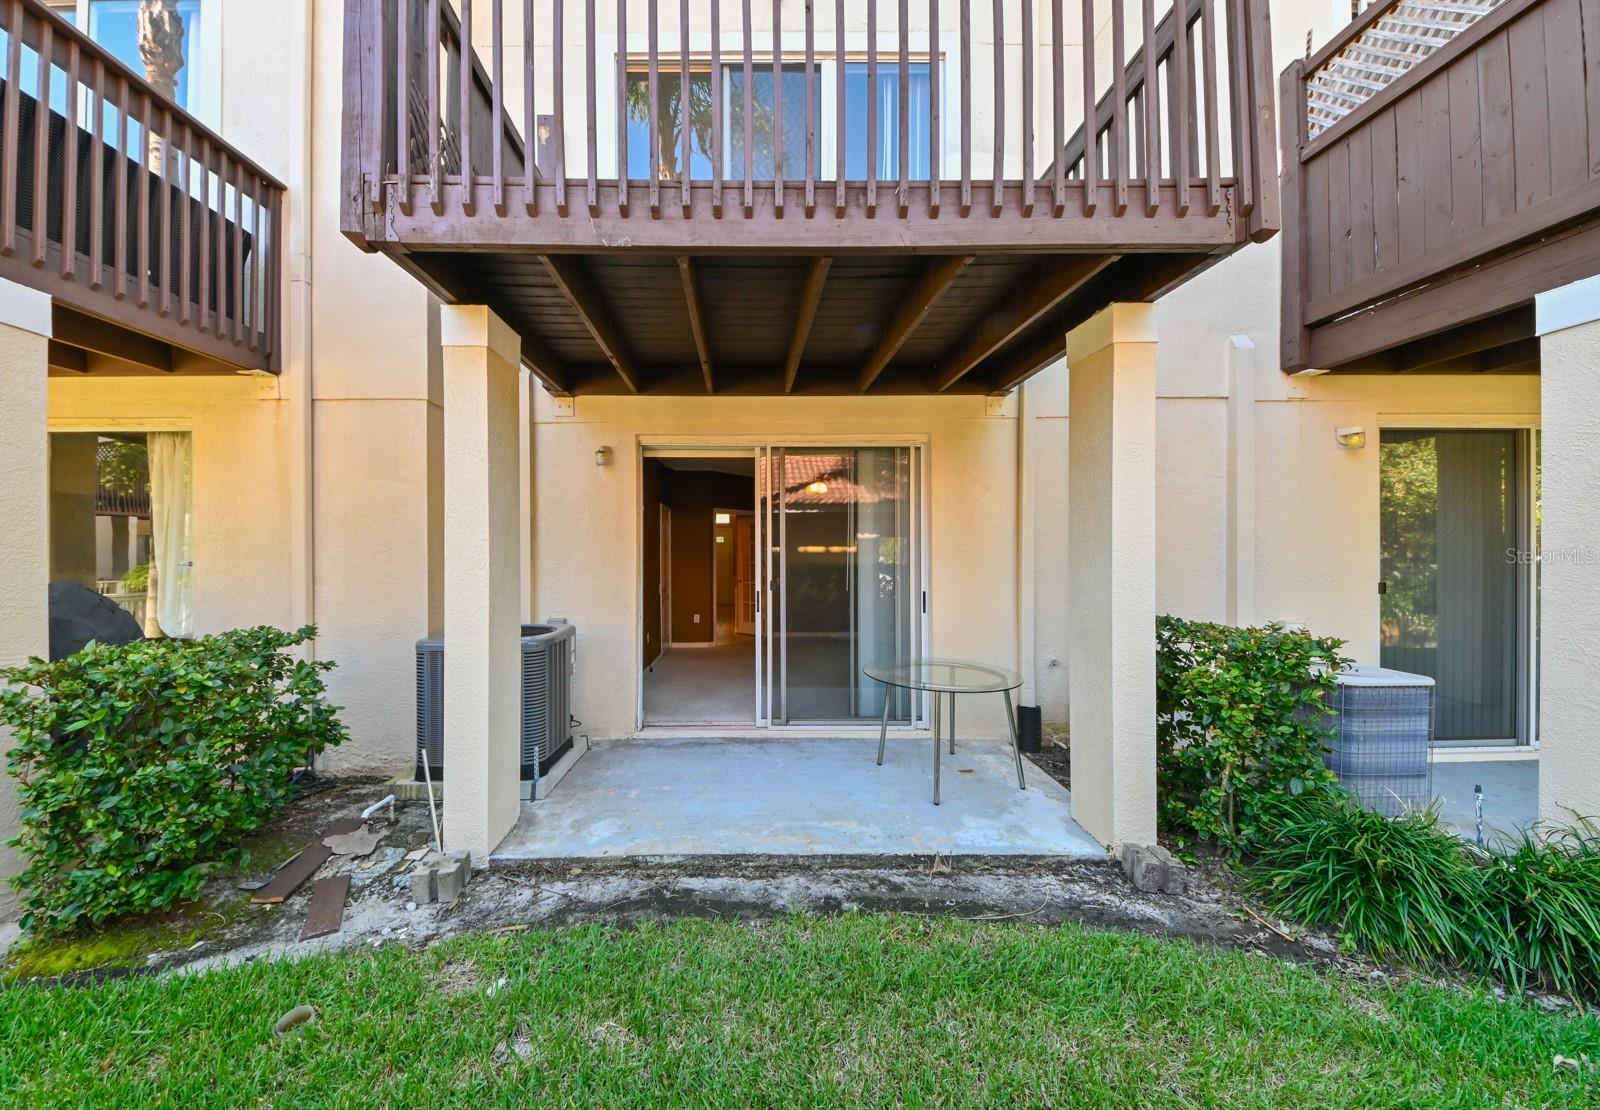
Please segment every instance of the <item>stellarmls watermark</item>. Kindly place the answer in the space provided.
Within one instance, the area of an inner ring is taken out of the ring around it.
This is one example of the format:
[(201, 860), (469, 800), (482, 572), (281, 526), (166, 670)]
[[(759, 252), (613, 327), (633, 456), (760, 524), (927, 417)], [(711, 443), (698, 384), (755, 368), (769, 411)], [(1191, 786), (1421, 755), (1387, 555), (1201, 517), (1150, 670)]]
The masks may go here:
[(1505, 562), (1512, 565), (1555, 564), (1584, 566), (1600, 564), (1600, 550), (1593, 547), (1572, 547), (1547, 549), (1539, 551), (1511, 547), (1505, 549)]

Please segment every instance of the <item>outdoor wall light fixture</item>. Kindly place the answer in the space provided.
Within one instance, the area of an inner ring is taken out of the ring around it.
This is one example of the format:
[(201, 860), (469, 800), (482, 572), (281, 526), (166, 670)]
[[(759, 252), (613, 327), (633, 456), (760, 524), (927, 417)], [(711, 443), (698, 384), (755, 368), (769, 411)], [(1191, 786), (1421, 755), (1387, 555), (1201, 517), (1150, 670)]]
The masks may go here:
[(1336, 439), (1340, 446), (1354, 451), (1364, 447), (1366, 438), (1364, 428), (1360, 426), (1343, 426), (1336, 428)]
[(601, 446), (595, 450), (595, 462), (597, 466), (601, 467), (610, 466), (612, 459), (612, 448), (609, 446)]

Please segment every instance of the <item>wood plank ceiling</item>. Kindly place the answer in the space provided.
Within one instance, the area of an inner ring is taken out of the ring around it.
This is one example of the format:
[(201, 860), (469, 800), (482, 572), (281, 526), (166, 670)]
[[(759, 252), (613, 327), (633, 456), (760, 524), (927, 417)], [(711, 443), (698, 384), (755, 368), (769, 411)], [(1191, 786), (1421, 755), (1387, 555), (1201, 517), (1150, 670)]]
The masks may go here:
[(1197, 253), (1145, 254), (1070, 253), (781, 255), (761, 254), (676, 256), (652, 253), (564, 254), (417, 251), (400, 256), (401, 263), (450, 301), (488, 304), (524, 337), (524, 359), (550, 391), (560, 394), (728, 395), (963, 394), (1006, 392), (1063, 354), (1065, 332), (1111, 300), (1151, 300), (1208, 266), (1215, 256)]

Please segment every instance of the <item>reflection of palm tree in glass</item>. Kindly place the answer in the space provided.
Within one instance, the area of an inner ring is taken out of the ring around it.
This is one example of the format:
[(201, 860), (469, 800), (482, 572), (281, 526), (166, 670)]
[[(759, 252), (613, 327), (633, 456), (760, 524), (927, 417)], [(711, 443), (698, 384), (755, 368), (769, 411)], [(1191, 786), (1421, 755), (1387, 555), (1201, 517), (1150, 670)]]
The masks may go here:
[[(630, 72), (627, 95), (630, 177), (643, 172), (662, 180), (677, 180), (682, 170), (682, 135), (681, 74), (664, 70), (658, 76), (656, 123), (660, 146), (655, 166), (651, 168), (649, 140), (650, 101), (648, 75)], [(710, 71), (691, 72), (689, 85), (690, 177), (709, 177), (714, 153), (711, 133), (714, 114), (724, 108), (713, 101)], [(752, 177), (760, 178), (774, 175), (774, 105), (772, 72), (753, 72), (750, 91), (751, 112)], [(745, 91), (743, 69), (730, 67), (724, 70), (723, 93), (725, 103), (724, 175), (741, 178), (745, 171)], [(803, 175), (805, 144), (805, 80), (803, 71), (784, 69), (783, 82), (785, 173)]]
[[(178, 10), (177, 0), (140, 0), (137, 15), (137, 42), (147, 79), (158, 92), (170, 99), (177, 99), (178, 76), (184, 65), (184, 44), (185, 22)], [(153, 172), (160, 172), (162, 155), (162, 139), (152, 131), (148, 138), (148, 163)]]
[[(660, 144), (657, 162), (650, 172), (659, 180), (676, 180), (681, 169), (682, 145), (682, 83), (680, 74), (663, 72), (658, 76), (657, 129)], [(691, 153), (706, 156), (711, 148), (712, 106), (710, 73), (691, 73), (689, 85), (689, 118)], [(630, 121), (639, 125), (644, 137), (644, 143), (639, 154), (647, 166), (650, 154), (647, 128), (650, 114), (650, 100), (647, 74), (630, 74), (626, 104)]]

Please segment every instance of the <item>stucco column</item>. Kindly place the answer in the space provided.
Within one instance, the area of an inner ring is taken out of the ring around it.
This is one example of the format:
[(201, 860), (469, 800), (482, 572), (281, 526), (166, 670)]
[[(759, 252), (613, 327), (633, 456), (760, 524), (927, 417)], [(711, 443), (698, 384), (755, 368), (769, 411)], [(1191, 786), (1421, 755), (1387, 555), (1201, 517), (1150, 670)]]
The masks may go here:
[(1591, 279), (1538, 298), (1537, 309), (1541, 361), (1542, 537), (1539, 685), (1539, 815), (1544, 819), (1569, 823), (1574, 813), (1600, 817), (1600, 681), (1596, 681), (1595, 664), (1600, 658), (1600, 407), (1595, 404), (1595, 384), (1600, 381), (1600, 279)]
[(1068, 558), (1072, 806), (1074, 818), (1092, 835), (1109, 846), (1156, 842), (1155, 757), (1155, 440), (1156, 344), (1150, 305), (1117, 302), (1067, 334), (1069, 394)]
[[(48, 653), (49, 507), (47, 407), (47, 355), (51, 316), (50, 297), (0, 279), (0, 476), (0, 563), (6, 570), (0, 577), (0, 667), (9, 667)], [(19, 813), (13, 779), (0, 768), (0, 842), (15, 835)], [(14, 851), (0, 845), (0, 920), (10, 915), (17, 905), (7, 879), (21, 868)], [(0, 727), (0, 753), (11, 747), (10, 733)]]
[(485, 865), (488, 855), (514, 825), (519, 814), (520, 632), (520, 508), (518, 371), (520, 343), (517, 335), (485, 306), (444, 306), (441, 310), (444, 406), (444, 675), (445, 848), (471, 850), (475, 866)]

